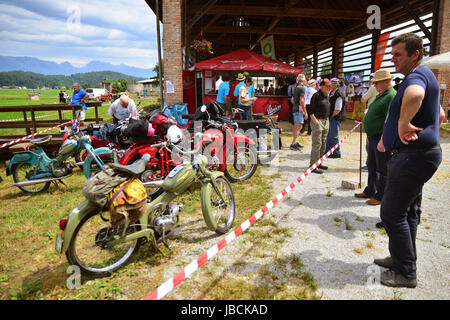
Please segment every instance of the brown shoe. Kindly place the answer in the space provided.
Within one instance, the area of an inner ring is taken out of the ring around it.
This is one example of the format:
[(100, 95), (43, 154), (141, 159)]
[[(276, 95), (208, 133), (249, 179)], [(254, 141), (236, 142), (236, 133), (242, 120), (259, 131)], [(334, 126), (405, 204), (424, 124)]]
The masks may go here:
[(381, 203), (382, 202), (373, 198), (370, 199), (365, 202), (369, 205), (380, 205)]
[(355, 193), (355, 197), (360, 198), (371, 198), (371, 197), (363, 192), (359, 193)]
[(381, 272), (380, 282), (384, 285), (390, 287), (400, 287), (415, 288), (417, 285), (417, 280), (414, 278), (410, 279), (398, 274), (391, 270), (389, 270)]

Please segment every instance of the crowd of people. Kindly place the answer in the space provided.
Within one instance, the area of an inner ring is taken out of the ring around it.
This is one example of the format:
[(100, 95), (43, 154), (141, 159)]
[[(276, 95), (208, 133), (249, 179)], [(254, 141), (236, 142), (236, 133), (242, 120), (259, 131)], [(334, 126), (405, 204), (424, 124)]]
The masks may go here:
[[(392, 39), (392, 59), (397, 73), (405, 75), (403, 81), (399, 78), (394, 79), (388, 70), (379, 70), (371, 75), (371, 86), (363, 91), (358, 83), (349, 83), (336, 78), (307, 80), (301, 73), (287, 93), (293, 97), (291, 102), (294, 127), (293, 140), (290, 150), (301, 150), (295, 142), (298, 136), (297, 132), (309, 119), (308, 130), (312, 135), (312, 143), (310, 165), (314, 164), (326, 152), (338, 142), (340, 123), (345, 117), (344, 101), (357, 98), (368, 105), (363, 125), (367, 138), (367, 156), (368, 178), (367, 185), (363, 191), (355, 194), (355, 197), (367, 199), (368, 205), (380, 205), (381, 226), (385, 228), (389, 238), (389, 247), (390, 256), (382, 259), (375, 259), (374, 263), (388, 270), (381, 272), (381, 284), (392, 287), (406, 287), (413, 288), (417, 286), (416, 262), (417, 256), (415, 241), (421, 210), (422, 191), (424, 184), (434, 175), (442, 160), (442, 152), (439, 142), (439, 128), (445, 117), (444, 111), (440, 105), (438, 83), (432, 71), (421, 63), (424, 50), (422, 39), (413, 33), (407, 33)], [(321, 164), (312, 172), (320, 174), (328, 168)], [(336, 150), (330, 157), (341, 158), (340, 150)]]

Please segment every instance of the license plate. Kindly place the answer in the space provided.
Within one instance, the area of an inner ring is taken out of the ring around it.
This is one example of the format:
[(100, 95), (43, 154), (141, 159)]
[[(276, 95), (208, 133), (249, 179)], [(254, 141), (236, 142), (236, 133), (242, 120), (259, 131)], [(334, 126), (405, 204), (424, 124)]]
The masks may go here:
[(60, 257), (62, 254), (62, 248), (64, 241), (60, 235), (61, 234), (57, 234), (56, 241), (56, 243), (55, 247), (56, 251)]

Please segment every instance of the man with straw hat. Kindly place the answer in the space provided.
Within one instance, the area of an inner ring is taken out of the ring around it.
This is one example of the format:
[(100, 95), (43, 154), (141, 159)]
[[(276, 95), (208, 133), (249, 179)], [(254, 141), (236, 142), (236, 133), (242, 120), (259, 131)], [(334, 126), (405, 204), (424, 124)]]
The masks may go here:
[(377, 90), (378, 94), (368, 110), (364, 120), (364, 131), (366, 132), (368, 141), (368, 156), (367, 160), (368, 172), (368, 182), (366, 187), (362, 193), (356, 193), (354, 197), (361, 198), (370, 198), (365, 202), (370, 205), (380, 205), (383, 197), (386, 182), (387, 172), (387, 154), (377, 150), (377, 146), (381, 138), (390, 103), (396, 95), (396, 91), (393, 89), (391, 81), (393, 77), (388, 70), (378, 70), (374, 75), (371, 81)]

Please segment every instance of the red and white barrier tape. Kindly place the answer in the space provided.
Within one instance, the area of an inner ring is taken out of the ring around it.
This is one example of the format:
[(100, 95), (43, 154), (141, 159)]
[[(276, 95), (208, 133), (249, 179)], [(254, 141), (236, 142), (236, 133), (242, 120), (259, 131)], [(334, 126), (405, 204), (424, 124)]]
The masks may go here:
[(70, 124), (73, 121), (69, 121), (64, 123), (63, 123), (51, 128), (46, 129), (24, 137), (8, 142), (1, 145), (0, 144), (0, 149), (22, 141), (33, 137), (40, 134), (44, 133), (57, 128), (64, 125)]
[(194, 260), (180, 272), (157, 288), (154, 292), (148, 295), (144, 300), (160, 300), (174, 288), (186, 279), (205, 263), (216, 255), (222, 249), (233, 241), (268, 211), (278, 202), (287, 195), (290, 191), (316, 168), (330, 155), (355, 131), (363, 122), (357, 122), (357, 125), (342, 139), (299, 177), (270, 201), (247, 220), (242, 223), (239, 227), (219, 241), (218, 243), (209, 249), (195, 260)]

